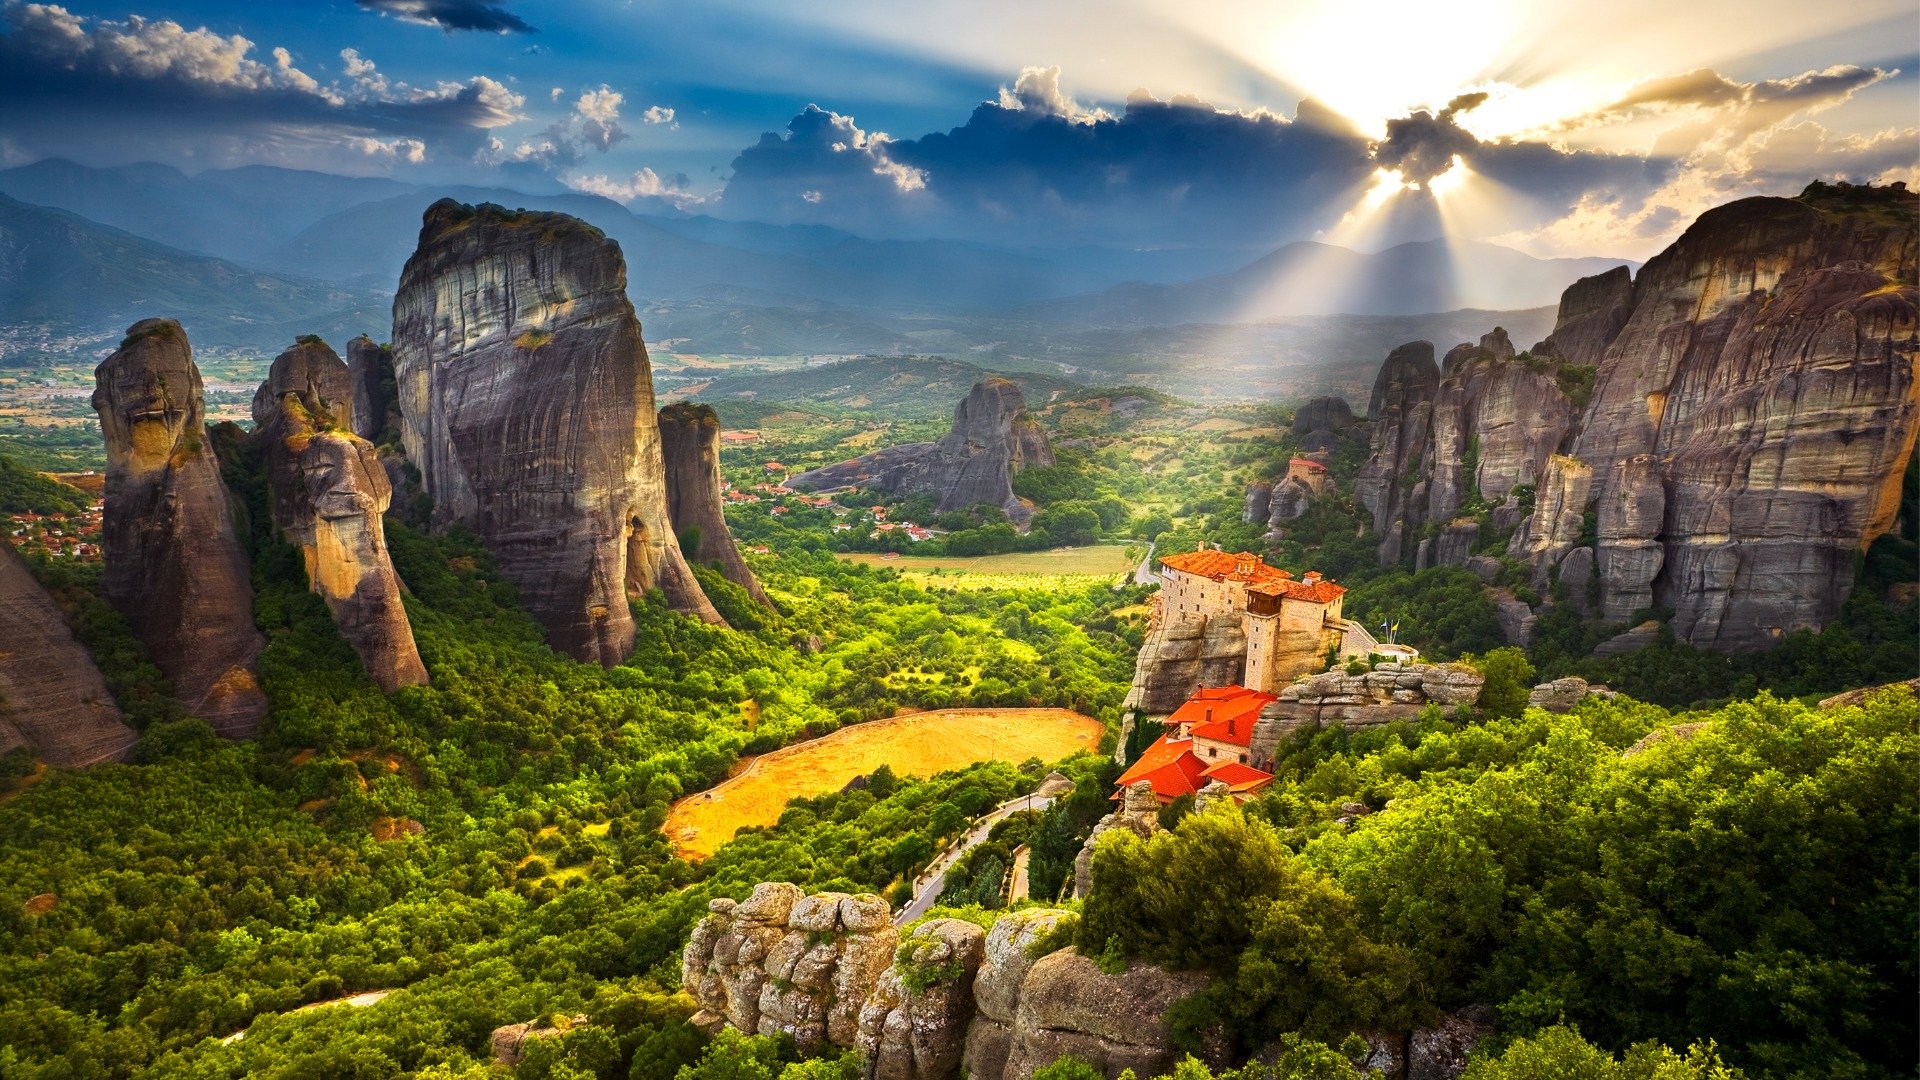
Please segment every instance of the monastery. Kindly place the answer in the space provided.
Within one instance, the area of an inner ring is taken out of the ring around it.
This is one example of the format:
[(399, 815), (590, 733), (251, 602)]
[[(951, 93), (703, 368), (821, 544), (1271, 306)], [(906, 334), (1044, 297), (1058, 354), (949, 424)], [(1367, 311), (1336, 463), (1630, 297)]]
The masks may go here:
[(1251, 742), (1260, 711), (1277, 696), (1237, 685), (1200, 689), (1167, 719), (1163, 737), (1149, 747), (1116, 781), (1116, 795), (1142, 779), (1148, 782), (1162, 806), (1186, 795), (1194, 795), (1214, 781), (1222, 782), (1236, 800), (1244, 800), (1272, 783), (1273, 775), (1251, 765)]

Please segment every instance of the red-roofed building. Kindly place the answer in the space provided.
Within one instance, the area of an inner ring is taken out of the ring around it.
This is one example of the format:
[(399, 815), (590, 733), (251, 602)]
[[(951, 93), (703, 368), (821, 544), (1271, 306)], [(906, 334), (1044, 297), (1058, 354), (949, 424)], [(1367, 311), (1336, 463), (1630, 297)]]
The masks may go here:
[(1289, 462), (1286, 477), (1307, 487), (1316, 495), (1324, 494), (1330, 482), (1330, 476), (1324, 463), (1309, 457), (1292, 457)]
[[(1311, 571), (1298, 579), (1249, 552), (1230, 553), (1204, 548), (1162, 556), (1161, 590), (1157, 598), (1157, 627), (1237, 618), (1246, 643), (1239, 674), (1243, 688), (1274, 695), (1296, 676), (1322, 670), (1329, 648), (1344, 648), (1350, 624), (1342, 616), (1344, 588)], [(1127, 704), (1138, 706), (1137, 694)]]
[(1194, 795), (1217, 779), (1242, 801), (1271, 783), (1274, 777), (1248, 764), (1253, 729), (1261, 708), (1276, 697), (1240, 686), (1201, 689), (1167, 720), (1167, 730), (1161, 739), (1150, 745), (1116, 782), (1120, 791), (1143, 779), (1150, 784), (1157, 799), (1165, 805), (1184, 795)]

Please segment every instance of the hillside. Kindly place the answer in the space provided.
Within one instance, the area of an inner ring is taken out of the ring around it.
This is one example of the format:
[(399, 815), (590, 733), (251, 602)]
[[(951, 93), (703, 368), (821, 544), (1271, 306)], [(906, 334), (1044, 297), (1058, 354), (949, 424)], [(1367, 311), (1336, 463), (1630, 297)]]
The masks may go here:
[(186, 252), (63, 211), (34, 206), (0, 195), (0, 310), (15, 341), (33, 331), (100, 342), (116, 341), (133, 321), (160, 312), (185, 312), (196, 343), (213, 347), (252, 346), (266, 348), (311, 331), (345, 336), (387, 323), (386, 299), (377, 292), (252, 271), (231, 262)]
[(999, 373), (947, 358), (920, 356), (872, 356), (789, 371), (715, 378), (696, 397), (716, 405), (729, 401), (770, 401), (796, 405), (861, 410), (903, 419), (922, 419), (950, 416), (955, 402), (966, 396), (973, 385), (988, 375), (1001, 374), (1018, 386), (1031, 407), (1038, 408), (1057, 397), (1086, 392), (1086, 386), (1055, 376), (1019, 372)]

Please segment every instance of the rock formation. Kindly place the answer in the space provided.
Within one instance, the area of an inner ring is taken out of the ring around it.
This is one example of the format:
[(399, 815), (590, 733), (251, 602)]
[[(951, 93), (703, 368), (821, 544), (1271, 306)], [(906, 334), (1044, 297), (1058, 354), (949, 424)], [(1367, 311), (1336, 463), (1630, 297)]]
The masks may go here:
[(1634, 290), (1630, 268), (1621, 266), (1600, 274), (1580, 279), (1565, 290), (1560, 301), (1553, 333), (1531, 351), (1536, 355), (1550, 357), (1575, 365), (1590, 366), (1598, 364), (1608, 346), (1626, 322), (1634, 303)]
[(1606, 349), (1572, 455), (1592, 468), (1600, 532), (1595, 552), (1604, 617), (1618, 620), (1648, 605), (1672, 610), (1675, 635), (1705, 648), (1749, 649), (1834, 618), (1852, 585), (1856, 553), (1893, 525), (1901, 474), (1920, 425), (1920, 389), (1915, 380), (1916, 326), (1920, 321), (1915, 222), (1920, 200), (1899, 189), (1827, 189), (1817, 185), (1798, 199), (1750, 198), (1706, 212), (1675, 244), (1646, 264), (1634, 285), (1632, 310)]
[(1160, 805), (1149, 782), (1141, 779), (1122, 792), (1120, 806), (1097, 821), (1074, 862), (1074, 898), (1084, 898), (1092, 888), (1092, 860), (1098, 842), (1105, 833), (1124, 828), (1145, 840), (1160, 831), (1159, 816)]
[(717, 565), (724, 577), (747, 590), (756, 601), (768, 607), (773, 605), (738, 551), (725, 520), (719, 460), (719, 420), (711, 406), (686, 402), (665, 406), (658, 417), (671, 523), (686, 555), (697, 563)]
[(1424, 506), (1428, 497), (1428, 483), (1417, 471), (1427, 456), (1441, 374), (1430, 342), (1418, 341), (1400, 346), (1390, 353), (1377, 377), (1371, 394), (1368, 415), (1372, 428), (1372, 450), (1356, 481), (1355, 498), (1372, 514), (1374, 530), (1379, 539), (1379, 556), (1383, 566), (1400, 562), (1404, 555), (1409, 507)]
[(1092, 960), (1068, 948), (1047, 955), (1034, 962), (1021, 983), (1005, 1063), (996, 1075), (984, 1066), (972, 1075), (988, 1080), (1028, 1080), (1038, 1068), (1067, 1055), (1079, 1057), (1110, 1077), (1130, 1068), (1140, 1077), (1166, 1074), (1185, 1054), (1174, 1049), (1167, 1015), (1174, 1005), (1206, 987), (1206, 976), (1196, 972), (1170, 972), (1135, 960), (1120, 975), (1107, 974)]
[(1351, 676), (1340, 669), (1312, 676), (1281, 689), (1279, 699), (1264, 707), (1253, 731), (1250, 755), (1255, 768), (1270, 768), (1278, 743), (1295, 730), (1322, 725), (1365, 727), (1418, 716), (1429, 705), (1449, 707), (1475, 704), (1484, 682), (1480, 673), (1462, 664), (1415, 664), (1381, 663), (1364, 673)]
[(817, 491), (859, 486), (890, 494), (926, 492), (939, 496), (939, 511), (963, 509), (982, 503), (1002, 508), (1015, 523), (1025, 525), (1033, 511), (1013, 494), (1010, 478), (1023, 468), (1051, 466), (1054, 462), (1046, 432), (1025, 413), (1025, 403), (1017, 386), (1004, 378), (990, 377), (976, 384), (957, 408), (951, 431), (938, 443), (907, 443), (788, 478), (787, 485), (798, 490)]
[(858, 1047), (866, 1059), (868, 1080), (948, 1080), (960, 1073), (969, 1027), (975, 1013), (975, 981), (981, 967), (987, 932), (972, 923), (956, 919), (934, 919), (920, 925), (899, 948), (894, 965), (883, 971), (860, 1011)]
[(1242, 618), (1237, 612), (1181, 618), (1162, 617), (1151, 626), (1137, 658), (1134, 683), (1126, 700), (1127, 707), (1151, 715), (1166, 715), (1180, 707), (1198, 686), (1221, 686), (1244, 681), (1247, 644)]
[(720, 621), (682, 556), (670, 519), (649, 366), (637, 318), (625, 291), (625, 265), (619, 247), (596, 229), (567, 215), (466, 206), (444, 199), (427, 209), (418, 247), (404, 269), (394, 307), (393, 350), (404, 445), (434, 503), (434, 523), (474, 527), (558, 651), (603, 664), (619, 663), (632, 652), (634, 633), (627, 597), (659, 587), (673, 607), (712, 622)]
[(125, 758), (138, 736), (125, 723), (91, 654), (74, 639), (57, 604), (40, 585), (11, 544), (0, 544), (0, 755), (24, 745), (51, 766), (76, 767)]
[[(1502, 334), (1453, 350), (1437, 376), (1424, 342), (1401, 347), (1384, 364), (1372, 395), (1372, 453), (1355, 492), (1374, 517), (1382, 563), (1404, 562), (1412, 536), (1426, 535), (1411, 553), (1422, 564), (1451, 564), (1462, 553), (1456, 516), (1476, 490), (1496, 531), (1518, 526), (1507, 550), (1531, 564), (1536, 591), (1562, 581), (1571, 603), (1615, 623), (1648, 609), (1671, 611), (1673, 634), (1699, 647), (1730, 650), (1763, 648), (1793, 630), (1819, 627), (1836, 616), (1852, 585), (1856, 556), (1895, 522), (1901, 476), (1920, 428), (1920, 387), (1914, 371), (1920, 311), (1916, 233), (1920, 199), (1902, 189), (1815, 185), (1797, 199), (1750, 198), (1709, 211), (1633, 279), (1624, 268), (1578, 282), (1563, 295), (1557, 327), (1532, 357), (1513, 357)], [(1594, 368), (1591, 398), (1578, 416), (1560, 385), (1579, 386), (1575, 365)], [(1524, 491), (1534, 485), (1532, 513), (1522, 520)], [(1481, 531), (1465, 549), (1493, 539)]]
[(351, 340), (347, 347), (347, 362), (351, 383), (352, 432), (369, 442), (378, 443), (390, 420), (397, 419), (397, 414), (390, 414), (395, 405), (395, 381), (392, 349), (377, 344), (364, 334)]
[(1292, 433), (1298, 438), (1304, 438), (1318, 432), (1331, 432), (1337, 434), (1353, 427), (1356, 421), (1349, 405), (1344, 398), (1328, 396), (1312, 399), (1296, 411), (1291, 427)]
[(1557, 713), (1567, 713), (1589, 696), (1608, 698), (1617, 696), (1605, 686), (1590, 685), (1585, 679), (1575, 676), (1570, 676), (1534, 686), (1529, 694), (1528, 705)]
[(384, 539), (382, 516), (391, 503), (391, 486), (373, 445), (352, 432), (354, 386), (348, 366), (319, 338), (306, 338), (277, 357), (253, 401), (254, 439), (266, 463), (275, 526), (287, 541), (301, 549), (310, 587), (324, 599), (343, 637), (353, 646), (370, 678), (385, 691), (427, 682)]
[(747, 1034), (789, 1034), (803, 1050), (828, 1044), (849, 1048), (857, 1046), (862, 1006), (894, 959), (898, 938), (887, 903), (879, 896), (826, 893), (809, 896), (792, 883), (761, 883), (744, 902), (718, 898), (709, 903), (710, 914), (695, 927), (683, 957), (682, 985), (701, 1007), (693, 1022), (709, 1026), (722, 1021)]
[(98, 366), (92, 405), (100, 417), (107, 455), (103, 533), (104, 593), (142, 640), (187, 710), (231, 738), (253, 734), (269, 706), (252, 668), (264, 642), (252, 619), (253, 599), (247, 557), (235, 533), (233, 508), (205, 429), (202, 383), (184, 330), (174, 320), (150, 319), (134, 324), (120, 348)]
[(1249, 484), (1245, 492), (1243, 514), (1243, 522), (1249, 524), (1267, 522), (1271, 513), (1271, 499), (1274, 487), (1272, 483), (1264, 481), (1256, 481)]

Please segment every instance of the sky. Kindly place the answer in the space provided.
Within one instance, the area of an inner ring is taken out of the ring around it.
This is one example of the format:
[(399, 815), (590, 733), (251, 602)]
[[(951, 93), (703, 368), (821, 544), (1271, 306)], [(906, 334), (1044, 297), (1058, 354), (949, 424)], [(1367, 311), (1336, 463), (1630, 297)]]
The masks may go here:
[(1558, 3), (1498, 0), (1332, 2), (1092, 0), (846, 0), (804, 5), (768, 0), (78, 0), (62, 5), (0, 0), (0, 167), (60, 156), (100, 167), (155, 161), (189, 172), (257, 163), (431, 184), (489, 184), (536, 192), (570, 189), (612, 197), (640, 212), (833, 227), (880, 239), (951, 238), (1027, 246), (1258, 247), (1309, 239), (1367, 250), (1436, 235), (1506, 244), (1534, 254), (1647, 258), (1710, 206), (1753, 194), (1795, 194), (1810, 180), (1915, 181), (1920, 160), (1920, 9), (1909, 0)]

